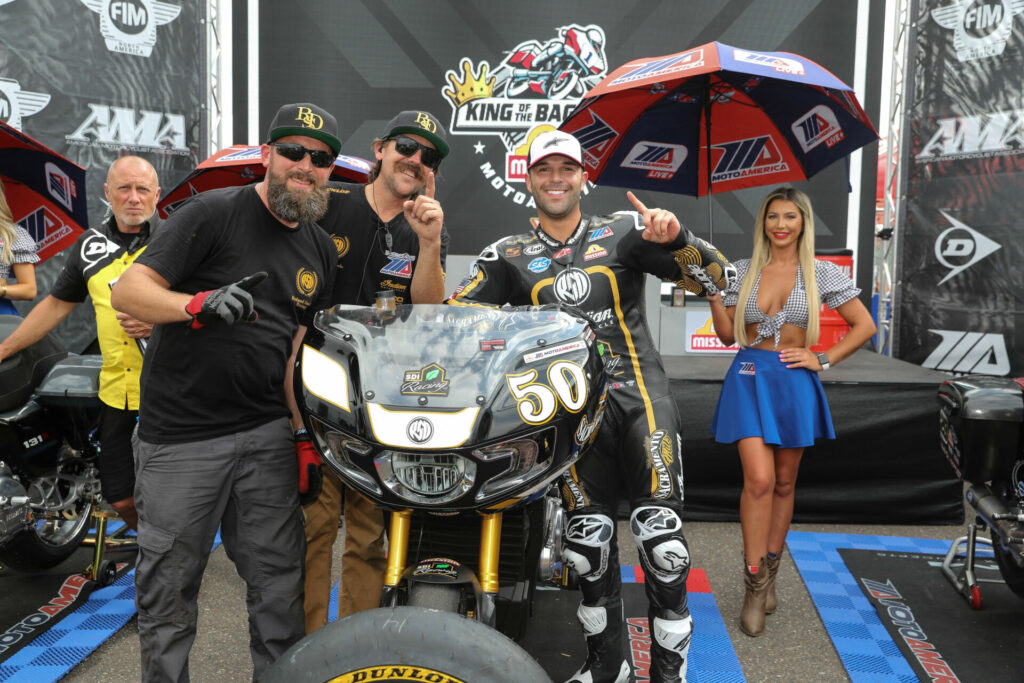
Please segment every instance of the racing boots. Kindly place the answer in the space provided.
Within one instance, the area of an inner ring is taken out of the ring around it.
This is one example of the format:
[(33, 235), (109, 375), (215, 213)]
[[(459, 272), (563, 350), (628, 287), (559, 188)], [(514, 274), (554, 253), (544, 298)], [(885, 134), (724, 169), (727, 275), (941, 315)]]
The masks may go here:
[(588, 606), (581, 602), (577, 614), (586, 638), (588, 654), (587, 660), (579, 670), (564, 683), (627, 683), (631, 672), (628, 664), (624, 659), (622, 643), (622, 601), (618, 600), (603, 606)]

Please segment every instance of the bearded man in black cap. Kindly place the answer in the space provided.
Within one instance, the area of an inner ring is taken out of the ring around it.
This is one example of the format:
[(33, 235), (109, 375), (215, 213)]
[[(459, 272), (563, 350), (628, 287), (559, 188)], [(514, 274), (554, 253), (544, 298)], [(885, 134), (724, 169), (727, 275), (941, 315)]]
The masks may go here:
[(188, 654), (195, 636), (198, 590), (218, 526), (229, 557), (246, 583), (254, 680), (304, 633), (302, 596), (305, 543), (299, 505), (296, 456), (312, 449), (302, 431), (291, 380), (295, 355), (314, 312), (328, 305), (338, 258), (330, 238), (315, 225), (327, 208), (326, 182), (340, 147), (336, 119), (313, 103), (286, 104), (277, 111), (261, 150), (267, 176), (256, 185), (219, 189), (197, 195), (173, 214), (145, 252), (121, 277), (112, 289), (112, 306), (155, 325), (142, 371), (140, 418), (135, 446), (139, 552), (136, 579), (143, 681), (188, 681)]
[[(403, 111), (391, 120), (371, 147), (377, 161), (367, 184), (331, 183), (329, 208), (320, 224), (332, 237), (338, 252), (338, 269), (331, 304), (373, 305), (377, 291), (393, 291), (396, 303), (440, 303), (444, 296), (444, 271), (448, 237), (443, 222), (443, 211), (435, 196), (435, 180), (441, 161), (450, 152), (444, 128), (435, 116), (425, 111)], [(340, 617), (379, 606), (386, 564), (383, 542), (384, 524), (382, 511), (328, 471), (323, 477), (323, 491), (316, 497), (316, 480), (303, 492), (310, 473), (314, 481), (321, 472), (318, 461), (314, 463), (300, 461), (300, 489), (311, 501), (304, 500), (307, 549), (305, 594), (306, 630), (311, 632), (327, 623), (331, 583), (332, 552), (344, 499), (345, 536), (339, 596)]]

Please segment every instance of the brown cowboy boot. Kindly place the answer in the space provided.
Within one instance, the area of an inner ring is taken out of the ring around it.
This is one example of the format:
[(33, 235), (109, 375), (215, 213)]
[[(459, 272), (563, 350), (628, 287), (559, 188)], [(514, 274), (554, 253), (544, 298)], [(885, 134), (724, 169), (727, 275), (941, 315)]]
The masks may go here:
[(744, 562), (744, 580), (746, 592), (740, 618), (740, 629), (749, 636), (758, 636), (763, 631), (765, 624), (765, 604), (767, 593), (768, 572), (764, 556), (758, 560), (758, 570), (756, 574), (750, 574), (745, 558)]
[(774, 559), (770, 555), (766, 556), (766, 564), (768, 572), (767, 589), (765, 608), (765, 614), (773, 614), (777, 607), (776, 584), (777, 575), (784, 550), (784, 548), (779, 551)]

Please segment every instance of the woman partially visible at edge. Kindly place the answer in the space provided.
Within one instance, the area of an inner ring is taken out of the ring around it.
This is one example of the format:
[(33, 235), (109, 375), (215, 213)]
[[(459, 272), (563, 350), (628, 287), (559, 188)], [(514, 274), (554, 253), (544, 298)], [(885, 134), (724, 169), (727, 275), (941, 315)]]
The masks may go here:
[[(776, 610), (775, 580), (793, 512), (796, 477), (804, 449), (820, 438), (835, 439), (830, 412), (818, 374), (850, 356), (877, 332), (870, 314), (857, 297), (860, 291), (834, 263), (815, 260), (813, 212), (808, 196), (792, 187), (773, 189), (760, 206), (755, 227), (752, 258), (734, 262), (738, 276), (724, 293), (709, 298), (715, 331), (726, 346), (737, 342), (741, 347), (726, 376), (711, 427), (717, 442), (737, 444), (744, 477), (740, 506), (746, 592), (739, 627), (750, 637), (762, 633), (766, 615)], [(824, 301), (852, 327), (846, 336), (824, 354), (810, 351), (819, 338), (819, 302)]]
[[(34, 265), (39, 261), (36, 244), (26, 230), (13, 222), (13, 216), (8, 204), (2, 183), (0, 183), (0, 314), (19, 314), (10, 300), (33, 300), (37, 293)], [(13, 285), (9, 281), (12, 271), (16, 281)]]

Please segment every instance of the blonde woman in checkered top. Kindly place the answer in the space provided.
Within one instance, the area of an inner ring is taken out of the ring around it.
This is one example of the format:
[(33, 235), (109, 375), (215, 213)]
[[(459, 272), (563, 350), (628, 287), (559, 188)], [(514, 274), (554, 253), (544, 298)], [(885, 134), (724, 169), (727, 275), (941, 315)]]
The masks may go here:
[[(21, 227), (13, 222), (13, 216), (8, 204), (2, 183), (0, 183), (0, 314), (18, 314), (10, 300), (33, 300), (37, 294), (34, 266), (39, 260), (36, 253), (37, 247), (29, 234)], [(9, 282), (12, 272), (17, 283)]]
[[(871, 316), (857, 297), (860, 291), (832, 262), (815, 260), (813, 211), (808, 196), (792, 187), (774, 189), (761, 204), (755, 227), (753, 257), (735, 262), (738, 277), (723, 294), (709, 298), (716, 333), (724, 344), (738, 342), (741, 347), (725, 378), (712, 426), (716, 441), (737, 444), (744, 476), (740, 507), (746, 593), (739, 627), (750, 636), (759, 635), (765, 626), (765, 614), (776, 611), (775, 580), (792, 515), (797, 472), (804, 449), (820, 438), (835, 438), (830, 412), (818, 373), (852, 354), (877, 331)], [(819, 337), (819, 310), (821, 301), (837, 312), (852, 326), (845, 338), (822, 354), (809, 350)]]

